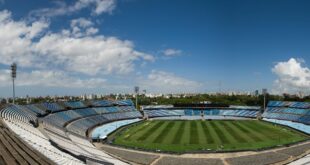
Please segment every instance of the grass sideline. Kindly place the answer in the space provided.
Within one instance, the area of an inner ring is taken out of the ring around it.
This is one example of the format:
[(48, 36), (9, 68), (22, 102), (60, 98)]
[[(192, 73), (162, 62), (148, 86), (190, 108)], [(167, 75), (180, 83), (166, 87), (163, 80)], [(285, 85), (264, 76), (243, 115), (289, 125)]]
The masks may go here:
[(252, 150), (258, 150), (267, 148), (295, 143), (309, 139), (309, 136), (306, 135), (292, 129), (278, 125), (256, 120), (217, 120), (207, 121), (197, 120), (193, 121), (165, 120), (155, 120), (153, 121), (144, 121), (124, 128), (113, 133), (113, 144), (126, 147), (151, 151), (158, 151), (177, 153), (191, 152), (208, 151), (229, 151)]

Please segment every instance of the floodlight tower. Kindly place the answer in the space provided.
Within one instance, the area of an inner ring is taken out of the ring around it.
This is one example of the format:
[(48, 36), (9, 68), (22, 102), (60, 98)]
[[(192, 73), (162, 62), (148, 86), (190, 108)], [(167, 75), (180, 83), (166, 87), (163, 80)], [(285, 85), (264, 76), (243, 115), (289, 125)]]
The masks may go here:
[(263, 111), (265, 111), (266, 107), (266, 101), (267, 89), (262, 89), (262, 93), (264, 97), (264, 102), (263, 109), (264, 107)]
[(15, 63), (14, 62), (11, 66), (11, 75), (13, 86), (13, 104), (15, 104), (15, 80), (16, 76), (17, 64)]
[(134, 87), (134, 91), (136, 95), (136, 109), (138, 109), (138, 100), (139, 88), (140, 87), (136, 86)]

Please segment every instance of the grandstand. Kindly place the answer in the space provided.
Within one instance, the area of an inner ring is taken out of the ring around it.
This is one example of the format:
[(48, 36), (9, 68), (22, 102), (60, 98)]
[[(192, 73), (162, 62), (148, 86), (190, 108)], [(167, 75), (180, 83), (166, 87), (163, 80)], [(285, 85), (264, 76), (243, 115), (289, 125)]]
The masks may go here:
[(133, 103), (130, 101), (105, 101), (89, 101), (84, 103), (79, 101), (72, 102), (50, 103), (46, 103), (27, 105), (23, 106), (19, 105), (8, 105), (0, 111), (4, 124), (26, 142), (25, 143), (33, 148), (47, 157), (46, 159), (57, 164), (85, 164), (91, 162), (96, 162), (102, 164), (128, 164), (118, 160), (99, 150), (91, 143), (92, 139), (88, 137), (89, 132), (91, 129), (106, 123), (128, 119), (135, 119), (142, 118), (142, 115), (133, 107)]
[[(210, 120), (251, 120), (255, 121), (260, 112), (260, 107), (238, 106), (212, 107), (180, 107), (176, 108), (169, 106), (160, 106), (156, 108), (145, 108), (142, 113), (135, 109), (131, 100), (112, 101), (106, 100), (92, 100), (83, 102), (79, 101), (61, 102), (53, 103), (54, 102), (25, 105), (17, 105), (9, 104), (1, 108), (0, 113), (1, 118), (0, 123), (0, 164), (114, 164), (119, 165), (131, 163), (140, 164), (243, 164), (269, 164), (281, 162), (290, 162), (309, 152), (309, 142), (300, 143), (296, 146), (264, 151), (257, 151), (253, 154), (248, 155), (244, 153), (236, 156), (221, 154), (222, 157), (215, 155), (212, 159), (206, 154), (195, 157), (164, 155), (140, 151), (138, 152), (132, 149), (126, 149), (111, 145), (109, 137), (121, 130), (125, 130), (132, 125), (138, 125), (143, 122), (143, 118), (148, 118), (154, 120)], [(262, 114), (263, 120), (269, 122), (287, 126), (305, 133), (310, 133), (310, 103), (270, 101), (265, 112)], [(232, 127), (220, 121), (219, 123), (227, 130), (233, 132), (229, 135), (232, 139), (242, 135), (237, 135), (233, 134), (236, 128), (241, 128), (241, 131), (247, 131), (243, 125), (234, 122)], [(159, 134), (155, 140), (162, 141), (159, 137), (169, 136), (169, 132), (173, 130), (165, 128), (164, 130), (170, 130)], [(203, 123), (191, 121), (189, 126), (198, 130)], [(165, 127), (175, 125), (168, 121)], [(203, 135), (192, 130), (190, 132), (201, 136)], [(261, 159), (269, 154), (269, 159)], [(97, 143), (97, 142), (105, 141), (109, 143)], [(190, 140), (195, 143), (195, 138)], [(163, 122), (157, 122), (164, 126)], [(159, 124), (148, 126), (153, 127)], [(259, 133), (254, 133), (251, 137)], [(242, 139), (238, 141), (242, 144)], [(204, 130), (204, 134), (208, 130)]]
[(203, 118), (207, 118), (210, 116), (224, 116), (241, 117), (252, 118), (256, 118), (258, 114), (260, 109), (259, 107), (239, 106), (230, 106), (230, 107), (223, 109), (225, 108), (211, 108), (213, 107), (198, 109), (192, 109), (188, 108), (182, 109), (172, 109), (174, 108), (165, 109), (161, 108), (157, 109), (153, 108), (149, 109), (146, 108), (144, 111), (145, 115), (150, 118), (159, 117), (180, 116), (200, 116)]
[(38, 151), (33, 149), (22, 141), (16, 134), (6, 127), (4, 123), (0, 120), (0, 164), (8, 164), (12, 165), (17, 164), (31, 164), (35, 165), (42, 164), (51, 164), (51, 165), (55, 164), (52, 160), (42, 154)]
[(284, 125), (309, 133), (310, 131), (310, 103), (298, 102), (290, 102), (274, 101), (270, 101), (265, 111), (262, 116), (264, 120)]
[(310, 122), (310, 105), (309, 103), (297, 102), (288, 102), (274, 101), (270, 101), (268, 104), (268, 106), (265, 113), (264, 112), (263, 117), (268, 118), (274, 119), (291, 121), (299, 123), (308, 124), (309, 126)]

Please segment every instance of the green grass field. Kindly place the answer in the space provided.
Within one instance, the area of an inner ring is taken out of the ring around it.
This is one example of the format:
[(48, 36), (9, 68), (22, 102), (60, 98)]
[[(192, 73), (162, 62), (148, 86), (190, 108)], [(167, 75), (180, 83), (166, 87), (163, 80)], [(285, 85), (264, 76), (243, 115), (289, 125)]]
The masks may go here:
[(260, 121), (252, 120), (228, 121), (217, 120), (209, 121), (203, 121), (199, 120), (193, 121), (171, 121), (156, 120), (152, 121), (147, 121), (129, 126), (130, 127), (117, 131), (111, 135), (114, 139), (114, 144), (134, 148), (158, 151), (174, 152), (178, 153), (209, 150), (214, 151), (252, 150), (265, 148), (292, 143), (308, 139), (309, 137), (294, 130), (284, 127)]

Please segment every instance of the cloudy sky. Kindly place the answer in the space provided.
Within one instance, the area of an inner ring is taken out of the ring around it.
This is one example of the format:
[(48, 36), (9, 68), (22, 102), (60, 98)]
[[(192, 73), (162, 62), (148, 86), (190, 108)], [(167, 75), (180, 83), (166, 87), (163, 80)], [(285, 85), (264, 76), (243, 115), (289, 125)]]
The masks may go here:
[(11, 83), (9, 67), (12, 62), (16, 62), (18, 66), (18, 71), (16, 83), (18, 96), (59, 95), (78, 95), (86, 93), (127, 93), (133, 91), (133, 86), (137, 85), (149, 92), (163, 93), (200, 92), (218, 91), (220, 83), (223, 91), (253, 91), (257, 89), (266, 88), (275, 93), (306, 91), (310, 88), (310, 55), (310, 2), (305, 0), (251, 0), (223, 0), (215, 1), (199, 0), (195, 1), (185, 0), (69, 0), (65, 1), (57, 0), (0, 0), (0, 97), (11, 96)]

